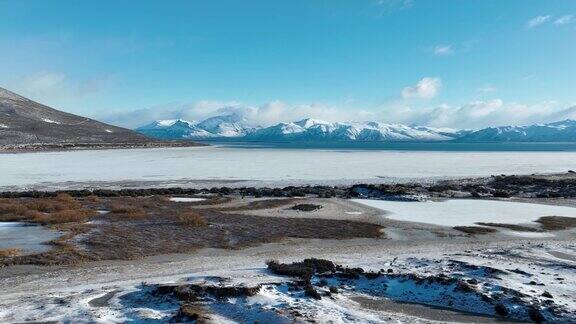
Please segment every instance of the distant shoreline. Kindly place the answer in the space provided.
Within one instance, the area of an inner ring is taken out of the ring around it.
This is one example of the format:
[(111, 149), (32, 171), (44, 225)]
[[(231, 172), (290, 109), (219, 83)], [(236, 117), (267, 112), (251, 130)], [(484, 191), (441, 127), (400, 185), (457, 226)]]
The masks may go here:
[(103, 143), (99, 144), (85, 143), (47, 144), (35, 145), (9, 146), (0, 147), (0, 154), (30, 153), (39, 152), (51, 152), (70, 151), (93, 150), (105, 150), (128, 149), (159, 148), (191, 147), (211, 146), (210, 144), (194, 142), (180, 141), (176, 142), (166, 142), (134, 144), (135, 143)]

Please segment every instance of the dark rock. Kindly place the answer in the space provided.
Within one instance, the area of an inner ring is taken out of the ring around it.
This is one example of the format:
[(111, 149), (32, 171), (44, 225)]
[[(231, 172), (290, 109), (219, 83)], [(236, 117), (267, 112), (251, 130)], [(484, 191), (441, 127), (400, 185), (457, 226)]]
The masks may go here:
[(498, 314), (499, 316), (506, 317), (509, 313), (509, 312), (506, 306), (502, 304), (498, 304), (496, 305), (495, 305), (494, 309), (497, 315)]
[(533, 307), (532, 307), (528, 309), (528, 314), (531, 320), (535, 322), (536, 323), (542, 323), (546, 321), (545, 317), (542, 314), (539, 310)]

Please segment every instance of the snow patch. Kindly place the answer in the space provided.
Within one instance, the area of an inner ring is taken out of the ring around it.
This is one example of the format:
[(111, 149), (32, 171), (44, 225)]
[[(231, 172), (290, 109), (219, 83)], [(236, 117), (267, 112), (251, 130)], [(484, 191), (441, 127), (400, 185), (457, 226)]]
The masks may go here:
[(47, 123), (56, 124), (61, 124), (60, 122), (56, 121), (46, 118), (42, 118), (42, 121)]
[(541, 217), (552, 215), (570, 217), (576, 217), (576, 208), (570, 207), (514, 202), (487, 200), (455, 199), (437, 202), (433, 201), (393, 201), (362, 199), (356, 199), (352, 201), (382, 210), (386, 218), (402, 221), (425, 223), (443, 226), (475, 226), (477, 222), (487, 222), (513, 224), (530, 223)]
[(168, 199), (170, 200), (168, 201), (177, 202), (195, 202), (207, 200), (204, 198), (185, 197), (172, 197)]

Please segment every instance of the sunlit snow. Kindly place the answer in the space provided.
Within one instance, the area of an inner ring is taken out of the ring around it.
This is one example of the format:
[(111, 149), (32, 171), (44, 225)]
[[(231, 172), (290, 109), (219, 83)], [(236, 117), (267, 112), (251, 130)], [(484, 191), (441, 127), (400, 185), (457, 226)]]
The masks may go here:
[(471, 226), (478, 222), (487, 222), (513, 224), (527, 223), (532, 222), (543, 216), (557, 216), (576, 217), (576, 208), (560, 206), (489, 200), (475, 200), (457, 199), (438, 202), (430, 201), (416, 202), (408, 201), (395, 201), (360, 199), (356, 199), (352, 201), (382, 210), (385, 217), (396, 220), (434, 224), (444, 226)]
[(185, 148), (44, 152), (21, 154), (4, 154), (0, 156), (0, 186), (22, 186), (45, 182), (54, 183), (92, 181), (125, 181), (214, 180), (245, 180), (279, 182), (332, 182), (349, 183), (355, 181), (383, 181), (387, 179), (420, 179), (445, 177), (487, 176), (495, 174), (529, 174), (535, 172), (564, 172), (575, 167), (576, 152), (444, 152), (406, 151), (360, 151), (307, 149), (235, 148), (214, 146)]

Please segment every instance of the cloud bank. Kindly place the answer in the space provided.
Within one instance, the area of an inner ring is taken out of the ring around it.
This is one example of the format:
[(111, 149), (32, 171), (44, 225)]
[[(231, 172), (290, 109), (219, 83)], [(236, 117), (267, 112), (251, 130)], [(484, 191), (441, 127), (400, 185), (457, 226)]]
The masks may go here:
[(547, 22), (552, 17), (549, 15), (542, 15), (533, 18), (528, 21), (527, 26), (529, 28), (533, 28), (541, 25)]
[(442, 86), (442, 82), (439, 78), (425, 77), (419, 81), (416, 85), (406, 87), (402, 90), (401, 94), (402, 98), (406, 99), (415, 98), (430, 99), (436, 96), (440, 90)]
[(291, 105), (279, 101), (275, 101), (258, 106), (252, 106), (234, 102), (201, 101), (191, 104), (162, 106), (105, 116), (101, 118), (105, 121), (125, 127), (134, 128), (158, 119), (171, 119), (202, 120), (209, 117), (226, 114), (238, 114), (245, 117), (251, 125), (267, 126), (282, 122), (287, 122), (310, 118), (321, 119), (334, 122), (339, 121), (375, 121), (437, 127), (448, 127), (460, 129), (478, 129), (492, 126), (511, 125), (523, 125), (556, 121), (566, 119), (576, 119), (576, 106), (562, 107), (553, 102), (546, 102), (530, 105), (511, 102), (507, 103), (500, 99), (477, 101), (458, 106), (442, 105), (425, 108), (416, 108), (402, 103), (371, 110), (347, 109), (318, 104), (302, 105)]

